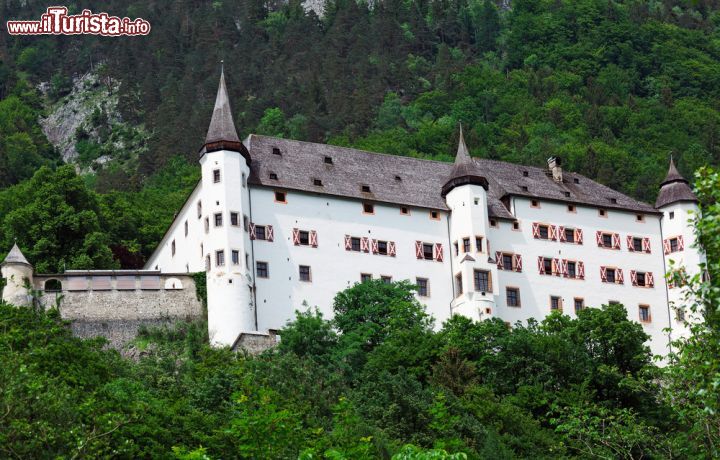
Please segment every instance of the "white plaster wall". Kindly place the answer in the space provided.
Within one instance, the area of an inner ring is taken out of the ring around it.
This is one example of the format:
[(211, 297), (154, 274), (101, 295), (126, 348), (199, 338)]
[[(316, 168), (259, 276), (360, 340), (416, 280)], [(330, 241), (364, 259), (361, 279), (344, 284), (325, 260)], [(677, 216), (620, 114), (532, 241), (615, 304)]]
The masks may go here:
[[(439, 325), (449, 317), (449, 304), (453, 297), (448, 244), (447, 213), (440, 213), (440, 220), (430, 219), (430, 210), (410, 207), (410, 215), (401, 215), (399, 206), (375, 203), (374, 215), (364, 214), (361, 201), (298, 192), (288, 191), (286, 204), (275, 203), (273, 190), (265, 188), (252, 188), (252, 221), (259, 225), (274, 225), (275, 242), (253, 240), (255, 260), (269, 262), (269, 279), (256, 278), (259, 331), (278, 329), (295, 316), (294, 311), (303, 308), (304, 301), (311, 307), (317, 306), (327, 319), (332, 316), (332, 302), (335, 294), (360, 281), (361, 273), (370, 273), (376, 278), (389, 274), (396, 281), (407, 279), (414, 283), (417, 276), (430, 279), (430, 296), (420, 298)], [(397, 257), (344, 250), (345, 234), (357, 237), (395, 241), (397, 246)], [(415, 253), (415, 240), (444, 244), (444, 262), (417, 260)], [(318, 231), (318, 247), (294, 246), (292, 240), (292, 228)], [(311, 266), (312, 282), (299, 282), (298, 268), (301, 264)]]
[[(652, 336), (651, 348), (653, 353), (666, 354), (668, 338), (662, 331), (668, 326), (668, 311), (664, 278), (663, 256), (659, 216), (646, 214), (644, 222), (637, 222), (635, 213), (607, 209), (607, 217), (600, 217), (597, 208), (576, 206), (576, 212), (569, 212), (566, 204), (540, 201), (540, 208), (533, 208), (529, 199), (515, 198), (512, 203), (520, 223), (520, 230), (514, 231), (510, 222), (499, 221), (499, 228), (490, 228), (489, 232), (491, 251), (508, 251), (522, 254), (523, 273), (498, 270), (500, 281), (500, 293), (496, 303), (499, 317), (509, 322), (524, 321), (531, 317), (541, 319), (550, 313), (550, 295), (562, 296), (564, 313), (574, 318), (574, 297), (584, 298), (586, 307), (599, 307), (612, 299), (626, 306), (630, 319), (639, 321), (639, 304), (650, 305), (651, 323), (642, 323), (644, 331)], [(585, 280), (579, 280), (553, 276), (540, 275), (537, 266), (538, 256), (583, 261), (585, 266)], [(535, 239), (532, 234), (532, 222), (538, 222), (560, 226), (583, 229), (583, 245)], [(596, 243), (595, 234), (597, 230), (620, 233), (621, 250), (599, 248)], [(624, 285), (604, 283), (600, 279), (600, 266), (613, 266), (623, 269)], [(626, 236), (630, 235), (650, 238), (651, 254), (627, 251)], [(633, 287), (630, 278), (630, 270), (653, 272), (655, 284), (653, 288)], [(505, 298), (505, 289), (508, 285), (520, 288), (521, 308), (508, 307)]]

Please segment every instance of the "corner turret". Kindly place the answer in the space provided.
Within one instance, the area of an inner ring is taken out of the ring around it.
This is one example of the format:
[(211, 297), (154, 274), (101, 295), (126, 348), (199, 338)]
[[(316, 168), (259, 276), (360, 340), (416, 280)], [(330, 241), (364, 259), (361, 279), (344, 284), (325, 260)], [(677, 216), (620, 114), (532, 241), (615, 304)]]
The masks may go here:
[(18, 306), (29, 306), (32, 302), (28, 286), (32, 286), (34, 270), (32, 266), (27, 260), (16, 243), (0, 265), (0, 269), (2, 276), (7, 281), (2, 293), (2, 299), (11, 304)]
[(679, 202), (696, 203), (698, 202), (697, 198), (690, 187), (688, 182), (678, 171), (671, 157), (668, 172), (665, 179), (661, 184), (660, 191), (655, 204), (655, 208), (659, 209)]
[(445, 197), (454, 188), (463, 185), (471, 184), (482, 186), (487, 192), (488, 188), (488, 182), (477, 164), (472, 159), (466, 146), (463, 134), (462, 125), (460, 125), (459, 131), (459, 141), (458, 148), (453, 168), (447, 181), (442, 188), (442, 196)]

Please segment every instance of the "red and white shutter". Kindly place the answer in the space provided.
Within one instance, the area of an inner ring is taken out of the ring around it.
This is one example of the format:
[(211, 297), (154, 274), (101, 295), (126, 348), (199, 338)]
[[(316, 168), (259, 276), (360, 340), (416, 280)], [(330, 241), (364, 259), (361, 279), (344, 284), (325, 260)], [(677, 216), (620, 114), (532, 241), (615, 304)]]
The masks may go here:
[(496, 251), (495, 254), (496, 264), (498, 269), (502, 271), (503, 267), (502, 253), (498, 251)]
[(627, 247), (629, 252), (634, 252), (633, 237), (634, 236), (628, 235), (627, 235), (626, 239)]
[(616, 268), (616, 280), (618, 284), (624, 284), (624, 281), (623, 270), (618, 268), (617, 270)]
[(522, 259), (521, 255), (517, 254), (513, 254), (514, 264), (514, 268), (516, 272), (522, 272)]
[(642, 239), (642, 250), (646, 253), (651, 253), (651, 250), (650, 239), (646, 237)]
[(532, 225), (532, 233), (534, 238), (539, 239), (540, 237), (539, 223), (535, 222)]
[(680, 235), (677, 237), (678, 247), (678, 251), (683, 251), (684, 249), (684, 240), (682, 235)]
[(559, 234), (559, 238), (560, 242), (566, 242), (565, 228), (563, 226), (559, 226), (558, 229)]
[(600, 269), (601, 281), (603, 282), (607, 282), (607, 273), (606, 268), (601, 266)]
[(557, 240), (557, 227), (553, 225), (549, 225), (548, 228), (549, 235), (549, 239), (554, 241)]
[(633, 286), (637, 286), (637, 273), (635, 270), (631, 270), (630, 272), (631, 278), (631, 283)]
[(420, 241), (416, 241), (415, 244), (415, 248), (416, 258), (418, 259), (422, 259), (424, 258), (423, 249), (423, 243)]
[(369, 252), (370, 245), (369, 238), (365, 237), (362, 237), (361, 240), (361, 251), (364, 252)]
[(372, 239), (371, 241), (370, 239), (371, 246), (371, 250), (373, 254), (377, 254), (379, 251), (379, 247), (378, 240), (374, 239)]
[(646, 285), (651, 288), (654, 287), (654, 278), (652, 273), (651, 272), (647, 272), (646, 275)]
[(317, 232), (313, 230), (311, 230), (309, 236), (309, 242), (312, 247), (318, 247), (318, 243)]
[(621, 247), (620, 238), (619, 234), (615, 233), (613, 233), (612, 237), (613, 245), (613, 249), (620, 249)]
[(576, 244), (582, 245), (583, 243), (583, 233), (582, 229), (575, 229), (575, 240)]
[(663, 242), (664, 253), (665, 255), (670, 254), (671, 250), (670, 239), (664, 239)]
[(352, 240), (351, 236), (347, 235), (345, 235), (345, 250), (349, 250), (348, 251), (352, 249)]
[(564, 259), (562, 259), (561, 262), (561, 268), (562, 276), (566, 278), (569, 277), (568, 260)]
[(584, 263), (582, 261), (578, 261), (577, 264), (577, 278), (580, 279), (584, 279), (585, 277)]
[(436, 243), (434, 246), (434, 257), (438, 262), (442, 262), (443, 260), (443, 247), (441, 243)]
[(255, 224), (251, 222), (249, 225), (249, 233), (251, 241), (256, 239), (256, 235)]
[(293, 244), (296, 245), (300, 245), (300, 236), (299, 234), (300, 232), (298, 228), (293, 228), (292, 233)]
[(388, 243), (388, 252), (390, 256), (395, 257), (396, 255), (396, 243), (391, 241), (391, 242)]
[(272, 225), (267, 225), (266, 228), (266, 240), (269, 242), (273, 242), (274, 240), (274, 230)]
[(545, 274), (544, 258), (541, 256), (539, 256), (538, 259), (538, 266), (539, 274)]
[(599, 247), (603, 247), (604, 246), (603, 242), (602, 233), (601, 231), (596, 231), (596, 242)]

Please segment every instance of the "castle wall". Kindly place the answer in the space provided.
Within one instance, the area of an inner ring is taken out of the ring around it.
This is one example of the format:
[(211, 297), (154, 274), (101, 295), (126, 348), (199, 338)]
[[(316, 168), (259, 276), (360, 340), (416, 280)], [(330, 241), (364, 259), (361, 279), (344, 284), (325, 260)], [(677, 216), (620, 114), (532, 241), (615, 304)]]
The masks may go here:
[[(201, 318), (204, 314), (202, 305), (196, 294), (195, 284), (192, 276), (134, 271), (121, 271), (113, 272), (89, 271), (87, 272), (71, 272), (61, 275), (35, 275), (34, 280), (35, 289), (40, 291), (42, 303), (48, 307), (57, 305), (63, 319), (72, 321), (72, 329), (77, 336), (83, 337), (106, 336), (113, 347), (120, 347), (134, 338), (140, 325), (154, 326), (172, 323), (179, 320), (192, 320)], [(62, 283), (62, 290), (45, 290), (46, 282), (51, 280), (56, 280)]]

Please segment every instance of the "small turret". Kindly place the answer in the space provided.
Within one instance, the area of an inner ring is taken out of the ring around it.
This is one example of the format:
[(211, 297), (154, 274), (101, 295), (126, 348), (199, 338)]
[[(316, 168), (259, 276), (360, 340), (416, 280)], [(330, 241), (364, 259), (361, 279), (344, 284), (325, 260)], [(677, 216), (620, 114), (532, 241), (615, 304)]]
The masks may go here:
[(463, 185), (472, 184), (482, 186), (487, 192), (488, 188), (488, 182), (477, 164), (472, 159), (466, 146), (461, 125), (460, 124), (459, 144), (453, 168), (449, 177), (442, 189), (442, 196), (444, 197), (454, 188)]
[(678, 171), (672, 158), (671, 158), (668, 172), (666, 178), (661, 184), (660, 191), (655, 204), (655, 208), (659, 209), (669, 205), (681, 202), (698, 203), (697, 198), (690, 187), (688, 182)]
[(26, 306), (31, 304), (30, 292), (27, 286), (32, 286), (34, 269), (22, 253), (16, 243), (0, 266), (1, 275), (6, 281), (6, 285), (3, 290), (2, 295), (3, 300), (14, 305), (21, 306)]

